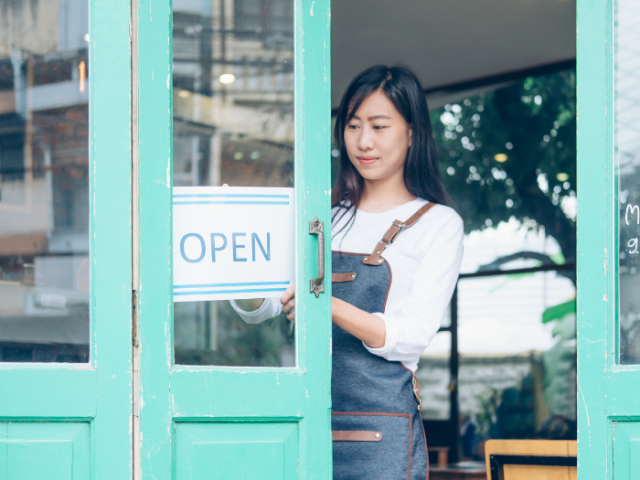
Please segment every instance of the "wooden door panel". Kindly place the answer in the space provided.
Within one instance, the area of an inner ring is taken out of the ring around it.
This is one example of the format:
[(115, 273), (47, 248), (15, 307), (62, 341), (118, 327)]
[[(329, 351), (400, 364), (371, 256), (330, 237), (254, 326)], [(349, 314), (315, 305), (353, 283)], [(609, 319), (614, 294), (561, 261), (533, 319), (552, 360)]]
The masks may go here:
[(256, 422), (239, 421), (224, 423), (209, 422), (197, 423), (176, 423), (175, 428), (176, 453), (174, 457), (176, 480), (235, 479), (278, 480), (292, 480), (298, 478), (298, 423)]
[(90, 424), (86, 422), (48, 422), (35, 419), (30, 421), (10, 422), (0, 422), (0, 432), (2, 439), (0, 443), (0, 480), (70, 480), (91, 478), (91, 455)]
[[(171, 380), (173, 400), (176, 416), (186, 418), (196, 416), (215, 416), (236, 417), (244, 415), (259, 416), (274, 416), (278, 417), (300, 415), (306, 394), (304, 387), (300, 381), (301, 374), (293, 370), (284, 370), (280, 372), (248, 371), (240, 375), (232, 370), (226, 372), (214, 371), (192, 371), (179, 369), (171, 372)], [(276, 405), (263, 401), (268, 398), (279, 398)]]
[(634, 480), (640, 477), (640, 422), (634, 421), (616, 421), (612, 423), (613, 431), (613, 476), (614, 480)]
[(49, 417), (86, 418), (95, 416), (96, 410), (96, 397), (95, 388), (89, 388), (96, 385), (96, 370), (86, 365), (80, 368), (72, 366), (56, 366), (52, 368), (24, 368), (19, 365), (10, 365), (0, 370), (0, 417), (36, 417), (45, 418)]

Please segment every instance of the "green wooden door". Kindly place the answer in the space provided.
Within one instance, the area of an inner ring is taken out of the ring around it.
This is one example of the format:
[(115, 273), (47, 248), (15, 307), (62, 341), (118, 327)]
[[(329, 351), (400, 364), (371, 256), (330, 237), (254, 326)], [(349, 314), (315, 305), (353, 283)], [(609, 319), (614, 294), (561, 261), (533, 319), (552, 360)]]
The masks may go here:
[[(319, 275), (319, 236), (309, 234), (309, 222), (316, 217), (325, 224), (324, 249), (330, 250), (330, 138), (329, 3), (325, 0), (217, 0), (195, 1), (141, 0), (137, 6), (135, 68), (137, 72), (137, 164), (137, 234), (139, 238), (137, 285), (139, 337), (134, 364), (139, 365), (139, 391), (134, 400), (138, 402), (140, 433), (134, 450), (139, 459), (141, 478), (166, 479), (266, 479), (331, 478), (330, 389), (331, 355), (330, 282), (318, 297), (309, 292), (309, 280)], [(294, 188), (296, 250), (289, 252), (296, 264), (297, 320), (292, 332), (282, 315), (254, 326), (242, 320), (227, 301), (173, 303), (172, 254), (172, 234), (172, 186), (218, 186), (225, 183), (233, 185)]]
[(582, 479), (631, 479), (640, 476), (640, 322), (638, 243), (640, 236), (640, 130), (638, 122), (640, 110), (640, 7), (635, 0), (612, 0), (606, 1), (578, 0), (577, 74), (578, 78), (578, 171), (579, 187), (578, 238), (578, 424), (578, 476)]
[(130, 3), (107, 0), (72, 1), (19, 3), (3, 6), (2, 88), (0, 172), (0, 386), (0, 480), (56, 480), (131, 478), (131, 238)]

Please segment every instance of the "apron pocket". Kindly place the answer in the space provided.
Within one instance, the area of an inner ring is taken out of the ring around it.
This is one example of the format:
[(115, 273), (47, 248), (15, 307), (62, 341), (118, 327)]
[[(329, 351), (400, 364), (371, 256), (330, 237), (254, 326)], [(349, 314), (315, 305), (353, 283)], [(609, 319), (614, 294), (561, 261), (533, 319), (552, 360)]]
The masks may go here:
[[(334, 432), (333, 457), (334, 480), (372, 479), (381, 480), (398, 480), (408, 478), (410, 468), (411, 450), (411, 416), (407, 414), (384, 413), (332, 412), (332, 428)], [(369, 440), (363, 440), (368, 434), (374, 437)], [(380, 434), (379, 440), (375, 438), (376, 432)], [(356, 438), (352, 440), (348, 440), (349, 435)], [(339, 438), (335, 438), (337, 433)]]

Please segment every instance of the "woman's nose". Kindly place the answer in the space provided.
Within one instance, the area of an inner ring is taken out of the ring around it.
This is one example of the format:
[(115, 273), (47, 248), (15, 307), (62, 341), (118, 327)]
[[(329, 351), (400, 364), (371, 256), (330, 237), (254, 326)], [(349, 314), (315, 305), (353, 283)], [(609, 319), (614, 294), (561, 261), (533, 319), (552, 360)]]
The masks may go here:
[(365, 151), (369, 150), (373, 148), (373, 142), (372, 131), (367, 128), (362, 128), (361, 133), (358, 140), (358, 145), (359, 149)]

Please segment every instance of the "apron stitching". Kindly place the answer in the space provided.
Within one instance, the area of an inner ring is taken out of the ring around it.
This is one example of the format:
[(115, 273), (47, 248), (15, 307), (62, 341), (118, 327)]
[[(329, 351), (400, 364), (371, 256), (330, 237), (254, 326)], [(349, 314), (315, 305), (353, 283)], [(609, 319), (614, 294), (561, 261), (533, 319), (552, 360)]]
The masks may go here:
[(423, 435), (425, 446), (425, 450), (427, 462), (427, 469), (426, 480), (430, 479), (429, 478), (429, 469), (430, 463), (429, 465), (428, 447), (426, 438), (426, 434), (424, 426), (424, 423), (421, 421)]
[[(411, 471), (412, 449), (413, 438), (412, 435), (412, 426), (413, 420), (412, 416), (410, 416), (409, 421), (409, 458), (408, 467), (407, 480), (410, 480), (411, 476)], [(427, 466), (427, 470), (428, 472), (428, 468)]]

